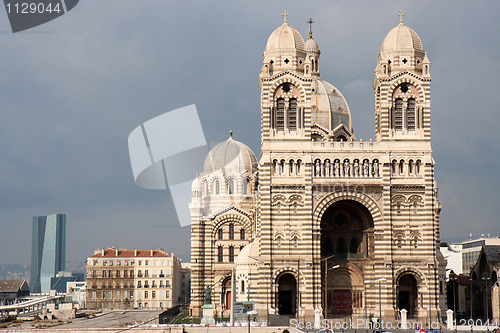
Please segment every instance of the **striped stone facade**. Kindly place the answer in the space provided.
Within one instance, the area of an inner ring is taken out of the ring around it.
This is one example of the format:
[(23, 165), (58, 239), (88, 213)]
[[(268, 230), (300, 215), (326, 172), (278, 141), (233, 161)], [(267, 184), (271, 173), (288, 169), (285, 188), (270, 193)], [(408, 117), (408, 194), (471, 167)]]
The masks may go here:
[[(350, 111), (341, 93), (319, 77), (319, 49), (311, 34), (307, 42), (286, 21), (269, 38), (260, 75), (261, 103), (261, 155), (256, 171), (249, 164), (237, 172), (252, 174), (253, 194), (236, 204), (225, 204), (207, 210), (207, 202), (217, 200), (209, 190), (191, 204), (203, 207), (192, 212), (192, 295), (202, 294), (207, 286), (212, 287), (217, 315), (228, 316), (228, 292), (231, 268), (236, 270), (235, 286), (236, 300), (253, 300), (262, 319), (271, 313), (293, 316), (301, 320), (313, 321), (315, 311), (329, 318), (369, 318), (382, 316), (385, 321), (398, 319), (400, 309), (405, 308), (410, 318), (431, 320), (443, 315), (445, 262), (439, 251), (439, 215), (441, 207), (437, 195), (430, 136), (430, 65), (417, 34), (401, 22), (384, 40), (375, 73), (375, 141), (356, 140), (351, 125)], [(217, 229), (223, 220), (246, 229), (248, 237), (238, 245), (250, 244), (235, 260), (217, 263)], [(199, 315), (203, 300), (199, 298), (191, 303), (194, 315)]]

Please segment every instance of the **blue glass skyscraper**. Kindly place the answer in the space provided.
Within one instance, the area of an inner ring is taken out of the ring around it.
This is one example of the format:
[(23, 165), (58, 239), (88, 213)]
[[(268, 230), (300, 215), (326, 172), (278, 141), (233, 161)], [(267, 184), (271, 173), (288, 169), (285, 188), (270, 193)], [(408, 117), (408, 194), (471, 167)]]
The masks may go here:
[(66, 214), (54, 214), (46, 216), (34, 216), (32, 224), (32, 249), (31, 266), (30, 287), (31, 293), (49, 293), (50, 289), (50, 282), (52, 277), (55, 277), (58, 272), (65, 270), (66, 248)]

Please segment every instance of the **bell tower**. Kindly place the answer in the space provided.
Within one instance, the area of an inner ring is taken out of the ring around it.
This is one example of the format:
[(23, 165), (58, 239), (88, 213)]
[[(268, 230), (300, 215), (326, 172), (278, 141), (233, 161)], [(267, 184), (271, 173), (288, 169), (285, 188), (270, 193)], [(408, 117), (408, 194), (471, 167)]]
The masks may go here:
[(419, 140), (430, 141), (431, 134), (430, 129), (430, 63), (425, 52), (422, 47), (422, 43), (417, 33), (403, 23), (404, 12), (399, 11), (400, 23), (388, 33), (382, 44), (378, 59), (373, 86), (375, 93), (375, 125), (376, 141), (382, 141), (393, 140), (397, 141), (406, 140)]

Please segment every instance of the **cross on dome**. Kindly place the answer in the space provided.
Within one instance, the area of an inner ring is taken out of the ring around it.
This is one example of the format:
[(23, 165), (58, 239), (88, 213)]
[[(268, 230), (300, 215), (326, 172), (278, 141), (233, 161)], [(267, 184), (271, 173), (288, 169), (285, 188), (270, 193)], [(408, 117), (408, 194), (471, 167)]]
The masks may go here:
[(306, 23), (308, 23), (310, 25), (309, 38), (312, 38), (312, 24), (315, 23), (312, 19), (311, 17)]
[(403, 17), (405, 14), (401, 9), (397, 14), (399, 17), (400, 15), (400, 22), (402, 25), (403, 21)]
[(284, 17), (284, 23), (287, 23), (287, 16), (289, 15), (285, 9), (284, 13), (280, 14)]

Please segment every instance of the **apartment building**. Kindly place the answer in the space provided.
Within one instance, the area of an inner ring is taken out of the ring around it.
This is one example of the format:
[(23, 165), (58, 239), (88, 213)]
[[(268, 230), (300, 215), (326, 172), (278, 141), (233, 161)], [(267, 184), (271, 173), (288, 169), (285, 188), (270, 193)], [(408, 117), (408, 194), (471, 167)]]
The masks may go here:
[(87, 308), (94, 309), (167, 309), (177, 304), (180, 290), (181, 261), (173, 253), (169, 254), (162, 250), (129, 250), (109, 248), (97, 250), (87, 261)]

